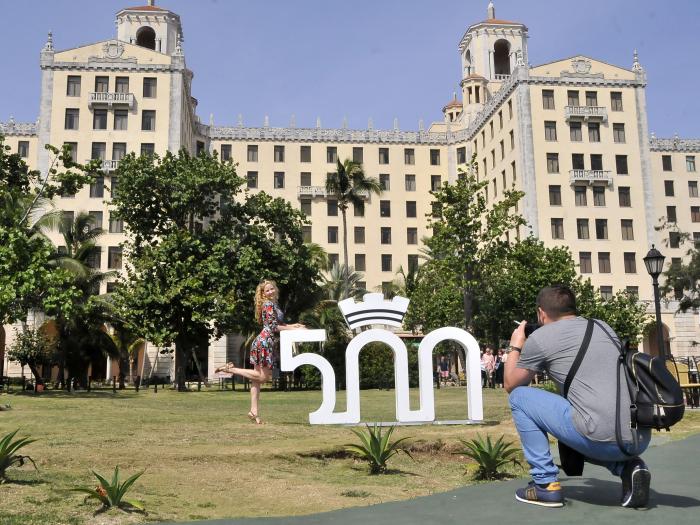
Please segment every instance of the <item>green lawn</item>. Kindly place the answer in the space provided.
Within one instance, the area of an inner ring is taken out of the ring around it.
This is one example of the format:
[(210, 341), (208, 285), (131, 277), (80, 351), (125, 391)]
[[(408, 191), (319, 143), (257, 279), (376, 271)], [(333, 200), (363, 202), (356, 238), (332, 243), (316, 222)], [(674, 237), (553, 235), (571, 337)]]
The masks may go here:
[[(156, 395), (152, 391), (111, 393), (110, 391), (74, 394), (49, 391), (41, 395), (23, 394), (0, 394), (0, 405), (11, 404), (12, 410), (0, 412), (0, 436), (21, 426), (21, 434), (41, 439), (25, 449), (38, 463), (39, 472), (27, 467), (8, 471), (11, 482), (0, 486), (0, 524), (102, 524), (244, 516), (271, 516), (310, 513), (409, 498), (447, 490), (472, 482), (464, 473), (465, 459), (454, 454), (460, 440), (483, 432), (496, 436), (503, 434), (517, 442), (503, 390), (484, 391), (484, 410), (489, 426), (414, 426), (398, 428), (396, 437), (411, 436), (414, 461), (402, 454), (391, 462), (389, 475), (367, 476), (367, 467), (342, 453), (342, 445), (356, 439), (347, 428), (310, 426), (307, 414), (320, 406), (321, 392), (262, 392), (262, 427), (250, 423), (245, 416), (249, 401), (248, 393), (215, 390), (187, 393), (160, 390)], [(109, 475), (117, 464), (125, 476), (146, 468), (145, 474), (134, 484), (132, 497), (144, 503), (148, 516), (114, 511), (94, 516), (95, 502), (84, 504), (81, 496), (62, 491), (78, 485), (96, 486), (90, 470)], [(362, 391), (363, 421), (394, 421), (394, 391)], [(436, 391), (437, 419), (465, 419), (466, 413), (465, 389), (449, 388)], [(700, 411), (691, 412), (672, 434), (673, 438), (700, 431)], [(342, 392), (337, 402), (344, 403)]]

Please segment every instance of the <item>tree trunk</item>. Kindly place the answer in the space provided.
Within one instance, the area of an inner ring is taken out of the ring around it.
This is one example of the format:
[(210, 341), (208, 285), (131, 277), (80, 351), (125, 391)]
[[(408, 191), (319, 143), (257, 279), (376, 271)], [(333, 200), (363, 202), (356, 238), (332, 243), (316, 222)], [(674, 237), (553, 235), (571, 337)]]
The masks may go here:
[(201, 366), (198, 358), (196, 354), (195, 348), (193, 345), (190, 349), (190, 353), (194, 361), (195, 365), (196, 366), (199, 378), (202, 383), (207, 384), (207, 380), (204, 376), (202, 372)]
[(175, 382), (177, 386), (177, 390), (180, 392), (186, 391), (186, 371), (187, 341), (184, 336), (178, 335), (175, 342)]
[(463, 297), (465, 321), (465, 330), (471, 333), (471, 327), (473, 315), (473, 297), (472, 284), (473, 272), (469, 268), (465, 273), (464, 278), (465, 282), (464, 283)]
[(128, 351), (124, 348), (122, 343), (122, 348), (120, 349), (119, 362), (119, 389), (121, 390), (125, 389), (125, 380), (126, 376), (125, 372), (128, 366), (130, 360), (129, 358)]
[(348, 242), (347, 233), (347, 229), (346, 208), (342, 206), (341, 210), (342, 214), (343, 226), (343, 239), (344, 259), (344, 263), (349, 272)]

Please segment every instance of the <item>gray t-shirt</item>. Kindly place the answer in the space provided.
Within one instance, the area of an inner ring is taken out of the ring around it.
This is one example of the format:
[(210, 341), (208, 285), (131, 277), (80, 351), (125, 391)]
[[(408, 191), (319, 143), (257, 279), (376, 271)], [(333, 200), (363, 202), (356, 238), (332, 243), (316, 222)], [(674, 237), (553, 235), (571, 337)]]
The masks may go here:
[[(617, 393), (617, 378), (619, 350), (599, 325), (595, 325), (588, 350), (571, 384), (567, 397), (573, 408), (573, 423), (578, 431), (593, 441), (604, 442), (615, 442), (615, 428)], [(542, 326), (527, 339), (516, 367), (540, 372), (547, 371), (561, 390), (571, 367), (581, 346), (587, 324), (587, 319), (580, 317), (556, 321)], [(621, 370), (621, 426), (623, 440), (629, 443), (632, 439), (630, 427), (629, 393)], [(607, 332), (619, 343), (618, 337), (606, 323), (599, 321)]]

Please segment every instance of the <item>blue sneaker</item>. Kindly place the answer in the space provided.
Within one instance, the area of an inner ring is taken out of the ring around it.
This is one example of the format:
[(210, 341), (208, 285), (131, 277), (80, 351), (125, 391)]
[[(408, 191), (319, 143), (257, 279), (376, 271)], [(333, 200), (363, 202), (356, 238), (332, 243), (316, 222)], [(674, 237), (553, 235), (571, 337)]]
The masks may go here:
[(532, 481), (526, 487), (521, 489), (517, 489), (515, 495), (516, 500), (527, 503), (548, 507), (562, 507), (564, 503), (560, 482), (554, 482), (544, 485), (539, 485)]
[(638, 456), (626, 463), (621, 474), (622, 484), (622, 497), (621, 506), (625, 507), (636, 508), (645, 507), (648, 505), (651, 474), (646, 464)]

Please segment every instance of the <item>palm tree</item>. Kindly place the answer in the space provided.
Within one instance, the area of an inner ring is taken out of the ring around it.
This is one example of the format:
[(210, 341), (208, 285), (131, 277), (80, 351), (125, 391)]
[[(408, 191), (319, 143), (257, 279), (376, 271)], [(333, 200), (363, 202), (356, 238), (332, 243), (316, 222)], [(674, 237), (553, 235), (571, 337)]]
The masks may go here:
[(342, 163), (337, 159), (337, 172), (328, 175), (326, 183), (326, 190), (328, 197), (337, 199), (338, 207), (341, 211), (343, 223), (343, 234), (344, 266), (349, 268), (346, 212), (350, 204), (360, 206), (364, 204), (363, 198), (373, 193), (380, 196), (382, 190), (379, 182), (376, 178), (366, 177), (361, 164), (348, 159)]
[(323, 276), (323, 283), (322, 287), (326, 300), (336, 302), (349, 298), (359, 299), (367, 292), (360, 284), (363, 279), (363, 274), (354, 271), (354, 268), (344, 265), (334, 265), (328, 272), (328, 274)]

